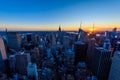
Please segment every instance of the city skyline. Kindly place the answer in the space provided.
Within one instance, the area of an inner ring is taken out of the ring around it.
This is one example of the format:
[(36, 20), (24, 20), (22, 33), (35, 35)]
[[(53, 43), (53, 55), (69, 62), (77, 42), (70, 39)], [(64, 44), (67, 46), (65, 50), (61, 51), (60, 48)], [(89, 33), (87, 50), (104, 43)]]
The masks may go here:
[(12, 1), (6, 0), (1, 0), (0, 3), (0, 18), (1, 16), (0, 23), (0, 29), (3, 30), (6, 28), (9, 30), (58, 30), (59, 25), (61, 25), (61, 28), (64, 30), (78, 30), (78, 29), (80, 26), (81, 20), (82, 22), (82, 29), (89, 31), (92, 27), (94, 23), (95, 25), (96, 30), (112, 30), (112, 28), (117, 27), (119, 30), (120, 26), (119, 22), (120, 20), (120, 15), (119, 17), (120, 11), (119, 12), (120, 4), (119, 6), (120, 1), (118, 0), (50, 0), (28, 0), (10, 0)]

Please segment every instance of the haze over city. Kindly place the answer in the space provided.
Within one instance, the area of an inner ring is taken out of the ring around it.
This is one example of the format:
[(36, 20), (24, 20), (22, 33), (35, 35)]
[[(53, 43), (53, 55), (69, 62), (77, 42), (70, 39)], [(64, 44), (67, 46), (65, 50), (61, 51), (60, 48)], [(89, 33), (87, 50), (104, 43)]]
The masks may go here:
[(4, 30), (6, 28), (9, 30), (57, 30), (60, 24), (63, 30), (79, 30), (77, 29), (81, 26), (80, 25), (82, 21), (82, 29), (89, 31), (93, 26), (94, 23), (96, 31), (107, 30), (112, 30), (112, 28), (117, 27), (119, 31), (120, 25), (119, 23), (120, 19), (120, 15), (119, 17), (120, 12), (119, 7), (120, 9), (120, 1), (118, 0), (0, 0), (0, 30)]

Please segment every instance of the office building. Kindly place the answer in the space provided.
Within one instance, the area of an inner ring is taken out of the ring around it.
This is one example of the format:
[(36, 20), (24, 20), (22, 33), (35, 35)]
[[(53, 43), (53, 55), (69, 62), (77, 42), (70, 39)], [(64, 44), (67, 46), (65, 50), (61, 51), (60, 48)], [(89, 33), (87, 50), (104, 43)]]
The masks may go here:
[(78, 41), (83, 41), (85, 37), (87, 34), (87, 33), (80, 28), (78, 32)]
[(110, 51), (101, 47), (97, 47), (96, 46), (95, 51), (93, 55), (93, 61), (91, 65), (92, 65), (92, 71), (95, 76), (97, 76), (98, 80), (108, 80), (109, 73), (110, 69), (111, 61), (110, 57), (112, 56), (110, 56), (111, 52)]
[(33, 34), (29, 33), (27, 33), (26, 36), (26, 40), (28, 43), (32, 41), (33, 39)]
[(65, 50), (69, 49), (69, 46), (70, 40), (69, 36), (64, 36), (63, 39), (63, 43)]
[(109, 39), (105, 39), (104, 43), (103, 44), (103, 48), (109, 50), (110, 50), (111, 44)]
[(7, 58), (7, 56), (5, 46), (4, 42), (1, 36), (0, 39), (0, 49), (1, 55), (0, 53), (2, 60), (6, 60)]
[(75, 55), (75, 64), (76, 64), (80, 61), (86, 61), (87, 48), (86, 44), (80, 41), (79, 41), (77, 42), (76, 42), (74, 47)]
[(52, 42), (51, 40), (52, 45), (56, 45), (56, 38), (55, 34), (52, 34)]
[(97, 39), (93, 38), (89, 41), (88, 45), (87, 56), (86, 60), (88, 69), (89, 68), (92, 68), (92, 65), (91, 65), (93, 61), (94, 58), (93, 57), (94, 52), (96, 45), (95, 46), (96, 42), (96, 40)]
[(75, 55), (74, 52), (70, 49), (68, 49), (65, 54), (67, 62), (67, 65), (71, 65), (71, 67), (74, 63), (74, 60), (75, 60), (74, 57), (75, 59)]
[(0, 71), (5, 71), (5, 60), (7, 60), (7, 56), (5, 46), (4, 42), (2, 37), (0, 35)]
[(16, 32), (7, 32), (8, 44), (9, 47), (13, 49), (18, 50), (21, 48), (21, 40), (22, 40), (20, 35)]
[(21, 53), (23, 52), (16, 54), (16, 71), (21, 74), (26, 74), (27, 72), (27, 66), (30, 61), (31, 61), (30, 56), (30, 54), (28, 53)]
[(15, 72), (15, 55), (10, 55), (8, 61), (9, 59), (9, 61), (11, 72)]
[(120, 52), (116, 51), (113, 58), (112, 57), (112, 62), (110, 70), (109, 79), (110, 80), (120, 80)]
[(38, 76), (37, 67), (35, 63), (28, 63), (27, 70), (27, 76), (31, 78), (35, 78), (35, 80), (38, 80)]
[(59, 24), (58, 36), (57, 35), (58, 41), (58, 42), (62, 43), (62, 31), (60, 26)]

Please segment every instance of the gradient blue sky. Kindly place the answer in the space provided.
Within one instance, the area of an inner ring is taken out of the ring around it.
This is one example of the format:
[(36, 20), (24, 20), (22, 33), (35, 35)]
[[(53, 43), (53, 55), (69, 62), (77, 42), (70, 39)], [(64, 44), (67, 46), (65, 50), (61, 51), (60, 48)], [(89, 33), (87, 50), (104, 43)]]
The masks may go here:
[(94, 24), (93, 23), (98, 25), (107, 24), (119, 25), (120, 19), (120, 0), (0, 0), (0, 28), (2, 25), (11, 26), (15, 26), (12, 28), (19, 26), (56, 26), (60, 24), (66, 26), (72, 26), (79, 25), (82, 20), (83, 24), (88, 25)]

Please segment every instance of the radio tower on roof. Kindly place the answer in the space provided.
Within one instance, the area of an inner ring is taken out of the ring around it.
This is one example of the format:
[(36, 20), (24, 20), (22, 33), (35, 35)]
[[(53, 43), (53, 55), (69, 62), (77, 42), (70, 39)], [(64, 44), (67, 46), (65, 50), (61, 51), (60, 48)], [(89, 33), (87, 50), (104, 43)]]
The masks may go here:
[(95, 25), (93, 23), (93, 35), (94, 33), (94, 27)]

